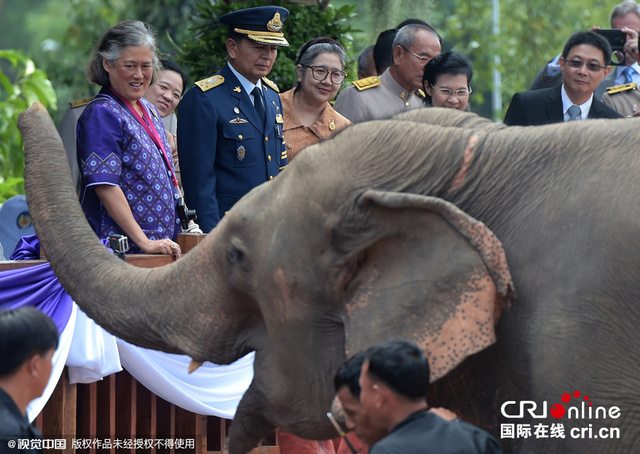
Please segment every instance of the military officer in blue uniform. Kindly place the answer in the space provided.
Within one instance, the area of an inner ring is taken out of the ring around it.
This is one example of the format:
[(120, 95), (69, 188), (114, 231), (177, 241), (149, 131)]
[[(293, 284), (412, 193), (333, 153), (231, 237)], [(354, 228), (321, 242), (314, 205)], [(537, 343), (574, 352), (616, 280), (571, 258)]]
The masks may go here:
[(226, 41), (228, 61), (217, 74), (197, 82), (185, 95), (181, 103), (178, 126), (178, 150), (185, 196), (188, 206), (197, 211), (199, 224), (205, 233), (213, 229), (224, 215), (239, 199), (256, 186), (276, 177), (287, 164), (286, 148), (284, 142), (282, 108), (277, 86), (266, 78), (273, 66), (279, 46), (289, 46), (281, 30), (289, 11), (279, 6), (264, 6), (232, 12), (221, 17), (220, 22), (229, 26), (229, 36)]

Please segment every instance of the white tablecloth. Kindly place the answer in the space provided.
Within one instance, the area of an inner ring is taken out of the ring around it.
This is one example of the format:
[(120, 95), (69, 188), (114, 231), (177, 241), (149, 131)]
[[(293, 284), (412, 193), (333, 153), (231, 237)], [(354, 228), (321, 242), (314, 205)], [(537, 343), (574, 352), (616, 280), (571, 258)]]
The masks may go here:
[(191, 360), (188, 356), (171, 354), (138, 347), (116, 338), (102, 329), (74, 304), (74, 308), (68, 324), (61, 336), (59, 346), (53, 357), (54, 366), (51, 377), (42, 397), (31, 402), (27, 410), (29, 419), (33, 420), (41, 411), (55, 389), (65, 365), (69, 367), (70, 383), (91, 383), (124, 369), (148, 389), (162, 398), (180, 407), (195, 413), (232, 419), (238, 404), (253, 378), (253, 352), (230, 365), (223, 366), (206, 362), (192, 374), (186, 373)]

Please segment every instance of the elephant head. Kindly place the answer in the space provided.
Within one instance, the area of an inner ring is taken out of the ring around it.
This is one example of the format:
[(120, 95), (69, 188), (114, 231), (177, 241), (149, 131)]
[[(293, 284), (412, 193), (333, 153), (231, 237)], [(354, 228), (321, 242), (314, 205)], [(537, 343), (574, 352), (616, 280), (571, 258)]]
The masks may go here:
[[(320, 439), (336, 436), (325, 415), (333, 398), (332, 375), (347, 355), (393, 335), (413, 340), (425, 347), (432, 364), (432, 380), (438, 379), (468, 356), (495, 342), (494, 325), (513, 287), (500, 243), (486, 227), (440, 198), (428, 196), (429, 184), (454, 184), (476, 139), (471, 131), (391, 121), (355, 125), (332, 140), (306, 149), (279, 178), (256, 188), (237, 203), (200, 245), (175, 263), (158, 269), (137, 269), (114, 257), (101, 245), (85, 221), (69, 175), (62, 145), (44, 108), (36, 104), (20, 115), (19, 125), (24, 137), (26, 154), (25, 185), (36, 232), (61, 283), (89, 316), (115, 335), (136, 345), (189, 355), (195, 360), (227, 364), (255, 350), (255, 378), (239, 405), (231, 430), (229, 453), (246, 453), (276, 426), (302, 437)], [(430, 161), (430, 148), (445, 147), (450, 151), (447, 161)]]

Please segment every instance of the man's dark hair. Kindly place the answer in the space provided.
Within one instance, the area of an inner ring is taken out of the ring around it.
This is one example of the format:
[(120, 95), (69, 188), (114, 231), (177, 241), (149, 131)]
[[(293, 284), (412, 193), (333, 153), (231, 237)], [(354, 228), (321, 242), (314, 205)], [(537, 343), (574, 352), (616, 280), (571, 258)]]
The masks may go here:
[(570, 37), (563, 48), (562, 56), (565, 60), (573, 48), (576, 46), (585, 44), (593, 46), (600, 49), (603, 53), (604, 61), (604, 65), (607, 66), (610, 64), (611, 60), (612, 49), (610, 44), (603, 36), (591, 31), (582, 31), (574, 34)]
[[(461, 74), (466, 75), (468, 85), (470, 84), (473, 74), (472, 64), (466, 56), (460, 53), (453, 51), (447, 51), (436, 56), (425, 65), (423, 76), (423, 87), (430, 85), (435, 86), (439, 75), (445, 74), (456, 75)], [(425, 91), (426, 101), (430, 101), (430, 96)]]
[(228, 37), (229, 38), (233, 39), (237, 44), (240, 44), (242, 40), (248, 39), (247, 35), (242, 34), (234, 31), (233, 30), (229, 30)]
[(334, 377), (334, 389), (336, 393), (344, 386), (347, 386), (350, 392), (354, 397), (359, 398), (361, 390), (359, 383), (359, 378), (361, 374), (362, 366), (366, 358), (366, 351), (361, 351), (350, 358), (339, 368)]
[(188, 84), (188, 77), (187, 73), (183, 70), (175, 63), (171, 61), (162, 59), (161, 62), (161, 66), (162, 70), (168, 70), (173, 71), (179, 74), (182, 80), (183, 84), (182, 89), (182, 93), (184, 94)]
[(0, 376), (6, 376), (16, 371), (30, 358), (35, 354), (42, 355), (46, 354), (49, 350), (57, 348), (59, 336), (58, 329), (52, 320), (42, 312), (32, 307), (21, 307), (16, 309), (0, 312)]
[(395, 29), (399, 29), (407, 25), (417, 24), (430, 26), (427, 22), (417, 18), (408, 18), (401, 22)]
[(412, 400), (425, 399), (429, 387), (430, 371), (428, 360), (419, 346), (412, 342), (396, 338), (392, 338), (384, 342), (368, 349), (366, 353), (366, 360), (369, 364), (368, 371), (372, 380), (382, 382), (399, 395)]
[(390, 29), (384, 31), (379, 34), (373, 50), (373, 55), (374, 61), (378, 75), (381, 75), (393, 62), (393, 42), (398, 29)]

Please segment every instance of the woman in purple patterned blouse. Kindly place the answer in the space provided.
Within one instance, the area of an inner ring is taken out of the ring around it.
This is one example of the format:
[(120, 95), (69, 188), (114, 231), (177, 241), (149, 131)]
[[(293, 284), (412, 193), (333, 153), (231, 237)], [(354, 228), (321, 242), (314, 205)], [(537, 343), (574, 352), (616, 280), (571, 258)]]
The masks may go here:
[(155, 36), (146, 24), (139, 21), (127, 20), (111, 28), (102, 36), (92, 57), (87, 73), (88, 79), (103, 88), (85, 109), (78, 121), (77, 132), (78, 160), (82, 175), (81, 203), (90, 224), (99, 237), (105, 238), (113, 234), (125, 234), (129, 239), (131, 253), (172, 254), (179, 258), (182, 252), (175, 240), (181, 228), (176, 206), (180, 196), (164, 127), (157, 109), (143, 97), (158, 70)]

